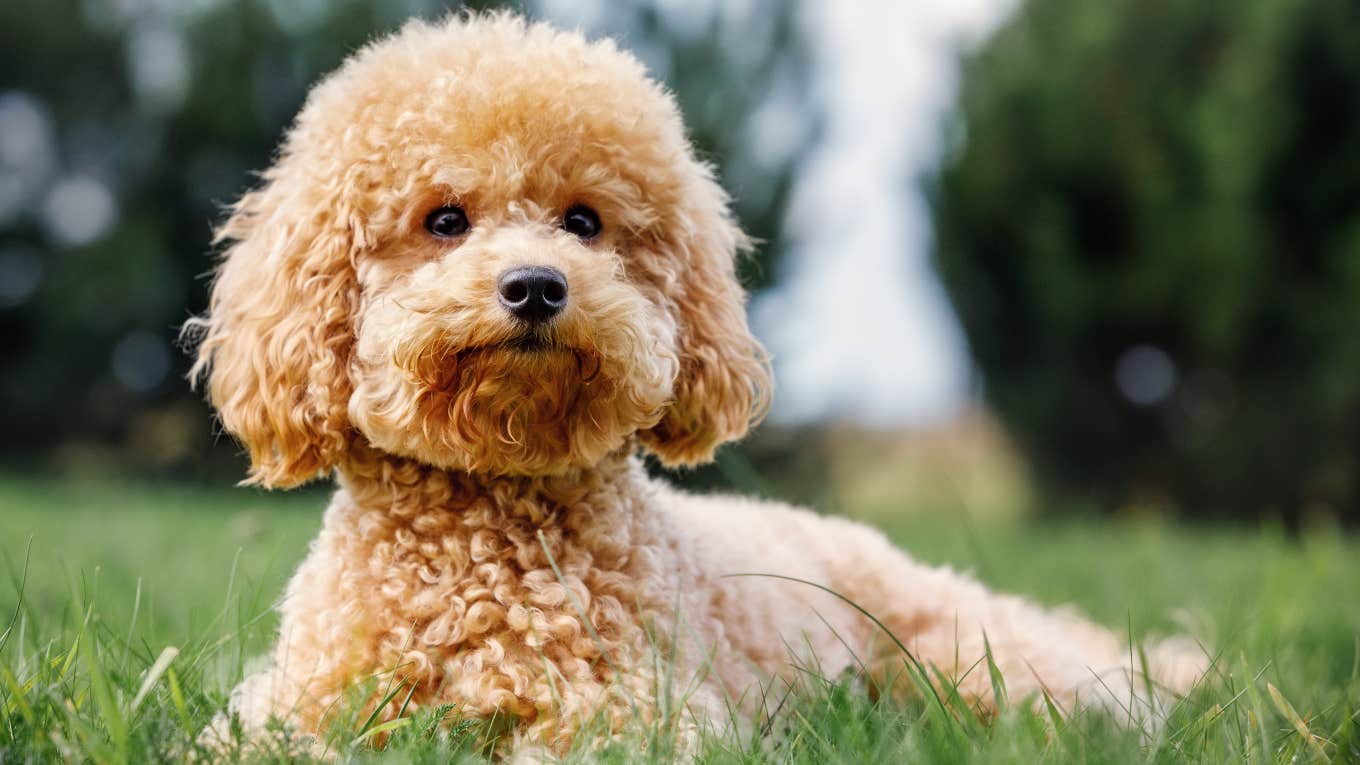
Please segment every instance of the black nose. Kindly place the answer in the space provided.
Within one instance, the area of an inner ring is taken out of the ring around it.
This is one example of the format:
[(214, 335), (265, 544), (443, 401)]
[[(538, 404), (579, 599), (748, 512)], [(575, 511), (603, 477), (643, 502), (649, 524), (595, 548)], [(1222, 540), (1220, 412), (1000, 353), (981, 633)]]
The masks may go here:
[(511, 314), (524, 321), (534, 323), (547, 321), (559, 313), (567, 304), (568, 281), (561, 272), (554, 268), (539, 266), (513, 268), (503, 273), (498, 279), (498, 296), (501, 303)]

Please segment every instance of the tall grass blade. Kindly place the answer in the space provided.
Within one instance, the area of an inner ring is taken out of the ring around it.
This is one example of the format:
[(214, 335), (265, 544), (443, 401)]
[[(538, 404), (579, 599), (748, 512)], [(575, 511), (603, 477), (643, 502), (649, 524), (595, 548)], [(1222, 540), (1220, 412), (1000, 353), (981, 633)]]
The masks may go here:
[(9, 623), (4, 631), (0, 636), (0, 651), (4, 650), (13, 632), (15, 626), (18, 622), (24, 606), (24, 596), (26, 591), (32, 550), (33, 537), (30, 533), (26, 546), (24, 561), (21, 571), (21, 575), (16, 587), (16, 602), (13, 614)]
[(88, 639), (80, 652), (81, 661), (90, 682), (90, 689), (100, 718), (121, 763), (126, 761), (128, 738), (128, 723), (115, 695), (114, 687), (102, 663), (96, 639)]
[(179, 649), (173, 646), (167, 646), (158, 657), (156, 661), (148, 670), (129, 708), (129, 714), (135, 713), (145, 698), (160, 678), (167, 670), (172, 662), (179, 654)]
[(1290, 703), (1273, 684), (1267, 683), (1266, 687), (1269, 695), (1276, 708), (1285, 719), (1290, 722), (1303, 740), (1321, 762), (1327, 762), (1329, 758), (1317, 737), (1312, 734), (1306, 723)]
[(995, 714), (999, 717), (1005, 713), (1008, 700), (1004, 678), (996, 663), (986, 630), (983, 629), (984, 656), (993, 694)]

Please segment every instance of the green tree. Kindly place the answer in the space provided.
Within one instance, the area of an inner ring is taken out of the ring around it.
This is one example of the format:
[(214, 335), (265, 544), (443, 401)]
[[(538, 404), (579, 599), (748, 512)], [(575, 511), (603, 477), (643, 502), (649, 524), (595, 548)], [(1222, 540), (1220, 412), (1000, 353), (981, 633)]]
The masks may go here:
[(1048, 487), (1113, 509), (1139, 502), (1171, 503), (1198, 516), (1276, 514), (1292, 522), (1318, 506), (1360, 521), (1360, 236), (1360, 5), (1350, 0), (1032, 0), (968, 63), (951, 146), (933, 183), (937, 266), (961, 318), (990, 400), (1025, 449)]

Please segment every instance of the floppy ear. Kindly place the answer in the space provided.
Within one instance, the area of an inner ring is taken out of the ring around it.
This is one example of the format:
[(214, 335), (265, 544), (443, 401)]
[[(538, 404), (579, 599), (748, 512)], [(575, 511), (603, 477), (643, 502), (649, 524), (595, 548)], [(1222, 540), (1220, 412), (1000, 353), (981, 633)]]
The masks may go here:
[(223, 426), (247, 448), (251, 462), (249, 482), (272, 488), (299, 485), (332, 468), (346, 449), (351, 430), (346, 409), (352, 386), (348, 370), (353, 338), (352, 316), (357, 300), (357, 285), (352, 264), (352, 244), (360, 239), (335, 202), (308, 202), (317, 192), (288, 188), (281, 179), (286, 173), (266, 172), (266, 185), (243, 196), (215, 238), (228, 244), (213, 284), (208, 315), (189, 321), (184, 332), (198, 339), (197, 358), (189, 377), (196, 383), (206, 380), (209, 401), (215, 406)]
[(680, 215), (668, 224), (655, 246), (672, 265), (671, 282), (665, 291), (671, 295), (671, 312), (677, 324), (680, 366), (672, 401), (657, 424), (639, 434), (640, 442), (667, 466), (685, 466), (711, 461), (718, 446), (743, 437), (767, 412), (773, 382), (767, 353), (748, 328), (745, 312), (745, 294), (736, 277), (735, 262), (738, 251), (749, 247), (749, 241), (730, 217), (725, 193), (703, 166), (688, 190)]

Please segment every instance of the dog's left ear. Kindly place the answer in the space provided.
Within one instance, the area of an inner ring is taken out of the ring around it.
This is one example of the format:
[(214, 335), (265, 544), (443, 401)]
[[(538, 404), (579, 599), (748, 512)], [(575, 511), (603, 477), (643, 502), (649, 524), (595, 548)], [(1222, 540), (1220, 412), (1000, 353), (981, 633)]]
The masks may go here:
[(715, 181), (709, 168), (696, 164), (697, 172), (685, 193), (686, 200), (653, 244), (670, 266), (666, 291), (677, 326), (680, 367), (671, 402), (658, 424), (638, 434), (642, 444), (669, 467), (694, 465), (710, 461), (719, 445), (741, 438), (766, 415), (773, 378), (767, 353), (749, 329), (745, 312), (745, 293), (737, 279), (735, 269), (736, 255), (750, 246), (749, 240), (734, 222), (728, 209), (727, 195)]

